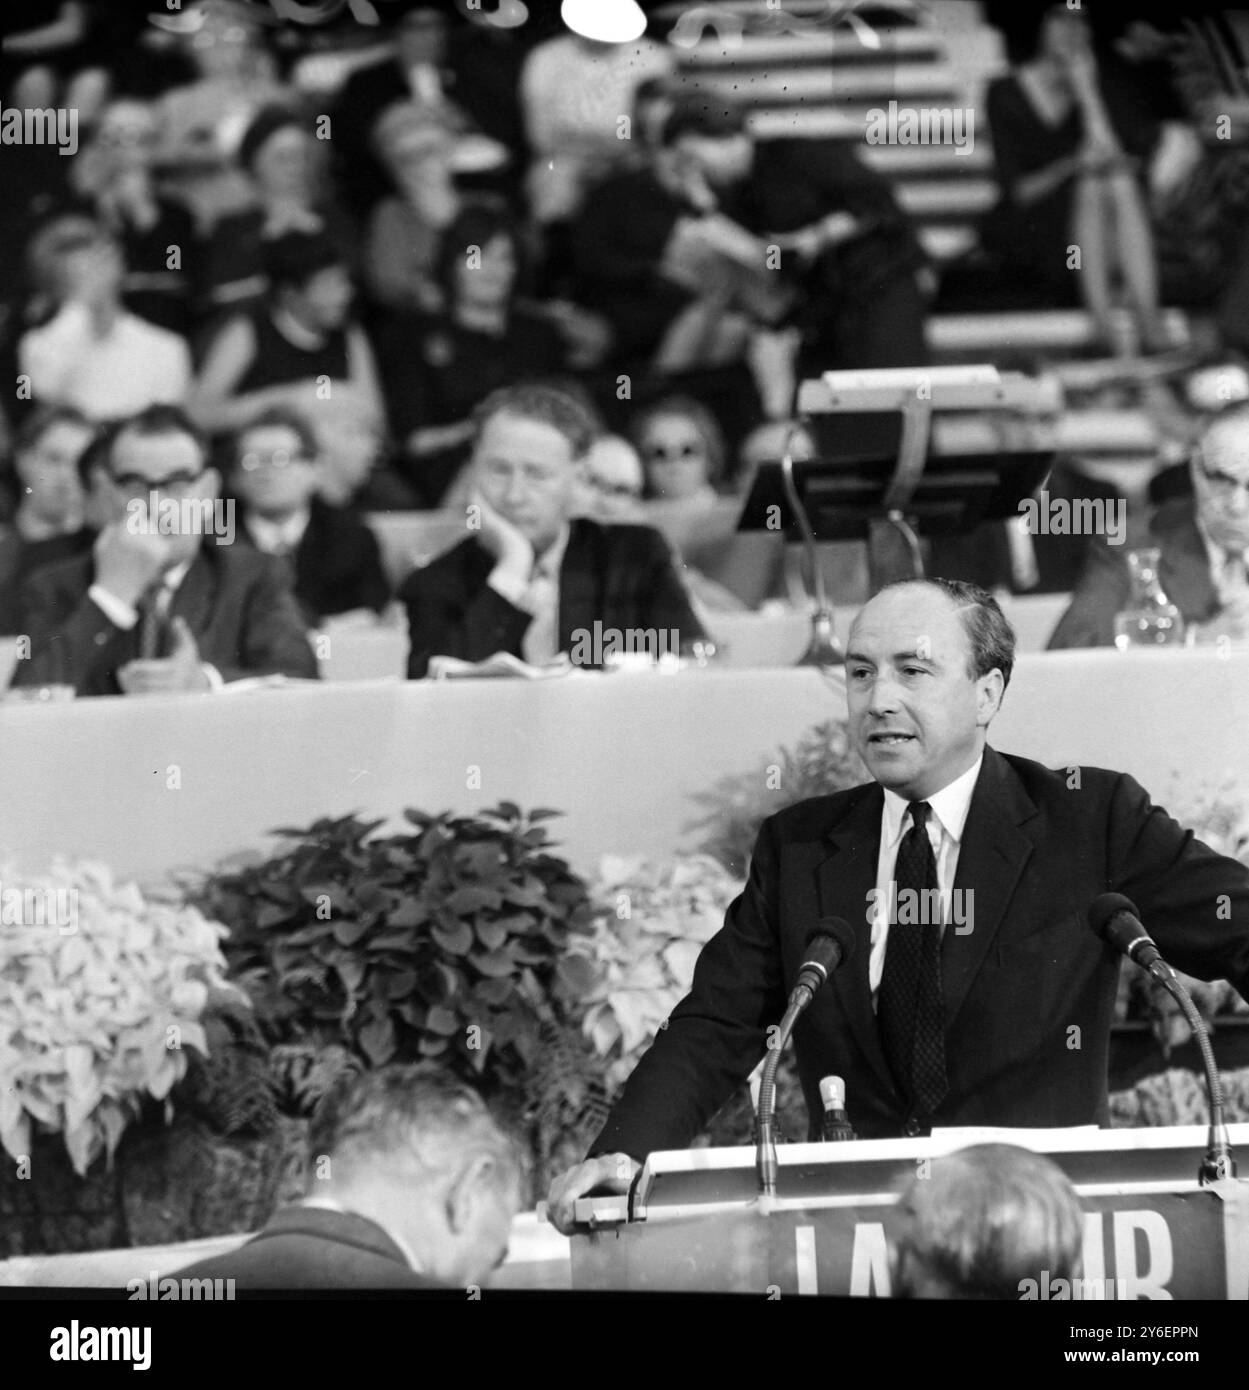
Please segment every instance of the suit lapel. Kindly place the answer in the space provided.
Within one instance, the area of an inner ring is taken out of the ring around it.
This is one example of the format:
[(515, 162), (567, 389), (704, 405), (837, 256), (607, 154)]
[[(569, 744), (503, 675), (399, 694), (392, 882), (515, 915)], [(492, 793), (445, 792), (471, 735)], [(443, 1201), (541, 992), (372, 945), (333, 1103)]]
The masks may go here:
[(579, 518), (571, 521), (569, 536), (560, 568), (559, 585), (559, 641), (561, 650), (567, 652), (573, 647), (573, 633), (580, 628), (592, 633), (595, 617), (606, 623), (600, 592), (598, 557), (601, 549), (602, 534), (600, 528)]
[(1191, 620), (1204, 621), (1214, 616), (1220, 605), (1210, 572), (1210, 562), (1191, 507), (1159, 517), (1153, 529), (1163, 543), (1159, 578), (1166, 595)]
[(871, 999), (869, 976), (871, 933), (867, 920), (868, 895), (875, 886), (878, 863), (883, 794), (878, 784), (872, 784), (828, 837), (831, 851), (817, 868), (817, 882), (821, 915), (843, 917), (855, 932), (854, 954), (844, 967), (833, 973), (832, 981), (851, 1034), (883, 1085), (893, 1092), (895, 1084), (883, 1052)]
[[(175, 594), (170, 609), (171, 617), (175, 615), (183, 617), (192, 633), (200, 641), (208, 628), (211, 620), (216, 589), (216, 574), (215, 567), (202, 550), (197, 554)], [(201, 659), (209, 660), (201, 652)]]
[(971, 904), (961, 933), (953, 922), (945, 930), (942, 946), (942, 990), (947, 1035), (996, 936), (1025, 864), (1035, 849), (1033, 840), (1018, 827), (1038, 813), (1004, 758), (986, 745), (982, 766), (972, 797), (960, 847), (954, 885), (955, 892), (963, 890), (962, 902)]

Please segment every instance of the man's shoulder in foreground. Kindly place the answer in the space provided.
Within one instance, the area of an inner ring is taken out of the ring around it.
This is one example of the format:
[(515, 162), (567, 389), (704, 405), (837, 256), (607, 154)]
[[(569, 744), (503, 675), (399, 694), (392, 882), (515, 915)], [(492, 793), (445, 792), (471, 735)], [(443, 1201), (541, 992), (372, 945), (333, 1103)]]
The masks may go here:
[(414, 1288), (431, 1287), (408, 1263), (391, 1237), (374, 1222), (357, 1214), (294, 1204), (278, 1211), (260, 1232), (233, 1251), (191, 1264), (174, 1272), (174, 1277), (197, 1279), (233, 1279), (240, 1289), (343, 1289)]

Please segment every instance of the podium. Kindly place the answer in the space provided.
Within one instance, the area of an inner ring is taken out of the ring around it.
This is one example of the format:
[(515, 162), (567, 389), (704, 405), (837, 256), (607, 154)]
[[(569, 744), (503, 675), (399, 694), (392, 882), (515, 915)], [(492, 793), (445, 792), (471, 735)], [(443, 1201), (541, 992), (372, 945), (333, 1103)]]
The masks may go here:
[[(686, 1150), (651, 1154), (629, 1196), (581, 1198), (575, 1216), (586, 1227), (571, 1238), (572, 1285), (579, 1290), (889, 1297), (892, 1207), (925, 1162), (978, 1142), (1011, 1143), (1049, 1155), (1076, 1187), (1085, 1215), (1083, 1277), (1077, 1290), (1040, 1283), (1037, 1299), (1249, 1299), (1249, 1180), (1233, 1180), (1202, 1188), (1195, 1177), (1206, 1139), (1205, 1126), (1127, 1130), (1070, 1129), (1060, 1130), (983, 1129), (935, 1131), (929, 1138), (779, 1145), (778, 1197), (769, 1203), (758, 1194), (754, 1147)], [(1249, 1145), (1249, 1124), (1229, 1126), (1233, 1147)]]

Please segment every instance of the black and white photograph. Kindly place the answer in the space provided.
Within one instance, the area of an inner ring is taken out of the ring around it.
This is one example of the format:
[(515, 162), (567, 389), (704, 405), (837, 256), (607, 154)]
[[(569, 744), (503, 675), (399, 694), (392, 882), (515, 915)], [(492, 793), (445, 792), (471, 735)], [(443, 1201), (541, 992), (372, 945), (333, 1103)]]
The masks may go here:
[[(583, 1356), (638, 1312), (671, 1344), (689, 1308), (774, 1303), (817, 1318), (833, 1364), (887, 1351), (899, 1374), (990, 1335), (999, 1363), (1054, 1377), (1086, 1362), (1235, 1370), (1233, 1307), (1249, 1300), (1249, 6), (1099, 0), (7, 0), (0, 91), (0, 1316), (22, 1372), (54, 1380), (70, 1361), (175, 1376), (237, 1374), (244, 1337), (268, 1339), (260, 1376), (410, 1364), (414, 1302), (495, 1305), (458, 1315), (499, 1356), (569, 1321)], [(336, 1346), (318, 1345), (311, 1299), (343, 1307)]]

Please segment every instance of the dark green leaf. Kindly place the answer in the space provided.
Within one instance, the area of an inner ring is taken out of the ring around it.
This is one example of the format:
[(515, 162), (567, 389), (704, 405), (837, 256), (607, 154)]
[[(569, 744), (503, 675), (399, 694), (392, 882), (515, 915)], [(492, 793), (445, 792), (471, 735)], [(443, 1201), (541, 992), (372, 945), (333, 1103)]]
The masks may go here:
[(342, 918), (333, 921), (333, 933), (336, 940), (342, 946), (353, 946), (358, 942), (368, 933), (371, 923), (367, 920)]
[(489, 952), (475, 952), (470, 955), (470, 962), (484, 975), (491, 978), (500, 978), (511, 974), (515, 967), (515, 963), (511, 955), (505, 951), (493, 951)]
[(365, 973), (365, 967), (363, 963), (356, 959), (344, 956), (339, 958), (335, 963), (335, 967), (346, 989), (352, 994), (358, 992), (363, 982)]
[(461, 1030), (461, 1022), (455, 1011), (436, 1005), (428, 1010), (425, 1027), (431, 1032), (444, 1037), (453, 1035)]
[(411, 928), (423, 924), (428, 918), (428, 913), (415, 896), (404, 896), (398, 903), (386, 913), (387, 926), (394, 928)]
[(508, 937), (507, 929), (500, 922), (481, 919), (476, 922), (475, 929), (479, 941), (490, 951), (497, 951), (504, 945)]
[(395, 1001), (407, 998), (413, 991), (417, 982), (417, 975), (415, 971), (400, 971), (385, 979), (385, 990), (387, 998)]
[(484, 910), (496, 910), (501, 906), (502, 900), (499, 891), (479, 886), (472, 885), (459, 888), (449, 895), (446, 904), (447, 909), (457, 915), (473, 914)]
[(395, 1046), (393, 1025), (388, 1018), (370, 1020), (360, 1029), (358, 1034), (360, 1045), (374, 1067), (382, 1066), (394, 1056)]
[(438, 925), (431, 926), (431, 936), (440, 949), (452, 955), (461, 956), (467, 954), (472, 947), (474, 938), (472, 929), (466, 923), (458, 923), (453, 927), (448, 929)]

